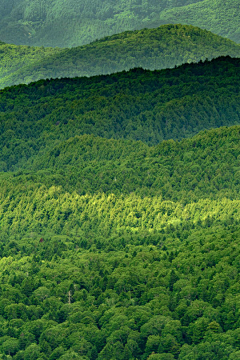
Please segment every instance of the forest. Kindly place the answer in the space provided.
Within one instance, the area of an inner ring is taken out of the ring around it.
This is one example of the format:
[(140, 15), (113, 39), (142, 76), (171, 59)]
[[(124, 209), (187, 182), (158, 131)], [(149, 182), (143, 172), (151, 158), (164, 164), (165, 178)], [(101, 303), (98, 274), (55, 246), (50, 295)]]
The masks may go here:
[(238, 294), (239, 282), (239, 257), (240, 213), (239, 209), (240, 165), (239, 147), (240, 125), (205, 131), (191, 138), (180, 141), (169, 140), (152, 147), (139, 141), (106, 139), (85, 135), (69, 139), (43, 156), (42, 162), (35, 159), (31, 168), (1, 174), (0, 287), (1, 294), (0, 309), (0, 350), (3, 359), (25, 360), (72, 359), (84, 360), (173, 359), (238, 359), (240, 355)]
[(226, 126), (236, 125), (240, 123), (240, 97), (239, 93), (240, 79), (240, 58), (233, 59), (229, 57), (220, 58), (195, 64), (186, 64), (176, 68), (157, 71), (149, 71), (138, 68), (131, 71), (102, 76), (67, 79), (43, 80), (28, 85), (20, 85), (0, 90), (0, 141), (2, 150), (0, 154), (0, 169), (4, 171), (13, 170), (26, 166), (27, 160), (38, 154), (43, 154), (62, 141), (78, 135), (90, 134), (106, 138), (139, 140), (150, 145), (155, 145), (163, 140), (172, 139), (180, 140), (185, 137), (190, 137), (202, 130)]
[(174, 23), (191, 24), (214, 32), (215, 33), (233, 40), (239, 43), (240, 42), (239, 19), (239, 0), (203, 0), (199, 1), (192, 2), (186, 6), (166, 9), (160, 13), (160, 21), (164, 21), (168, 23)]
[(152, 71), (138, 68), (109, 75), (68, 79), (42, 80), (26, 85), (17, 85), (0, 91), (0, 327), (0, 359), (8, 360), (240, 360), (240, 304), (239, 295), (240, 243), (240, 109), (239, 105), (240, 59), (227, 56), (184, 65), (171, 69)]
[(86, 1), (80, 0), (0, 0), (1, 11), (0, 16), (0, 40), (8, 43), (22, 45), (61, 47), (72, 47), (87, 44), (100, 38), (129, 30), (157, 27), (164, 24), (175, 23), (189, 24), (209, 30), (216, 34), (226, 37), (240, 43), (239, 24), (239, 0), (160, 0), (90, 0)]
[(209, 60), (222, 56), (240, 57), (240, 45), (205, 30), (188, 25), (164, 25), (155, 29), (146, 29), (134, 31), (128, 31), (101, 39), (88, 45), (67, 49), (35, 47), (10, 45), (4, 43), (0, 44), (0, 86), (1, 88), (22, 83), (28, 83), (41, 79), (99, 75), (122, 71), (137, 67), (153, 70), (168, 68), (172, 68), (187, 63), (203, 61), (207, 58)]

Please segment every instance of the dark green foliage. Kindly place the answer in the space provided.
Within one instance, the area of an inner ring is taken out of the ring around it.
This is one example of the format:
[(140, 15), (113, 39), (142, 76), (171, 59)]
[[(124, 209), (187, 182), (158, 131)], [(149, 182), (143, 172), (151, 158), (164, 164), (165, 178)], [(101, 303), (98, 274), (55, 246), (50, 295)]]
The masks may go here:
[(105, 38), (85, 46), (70, 49), (48, 48), (36, 48), (3, 44), (0, 47), (0, 55), (1, 63), (0, 74), (1, 78), (0, 85), (2, 87), (20, 83), (27, 83), (44, 78), (68, 77), (81, 76), (90, 76), (111, 73), (137, 67), (141, 67), (154, 70), (170, 67), (184, 63), (196, 62), (200, 60), (211, 59), (220, 56), (228, 55), (234, 57), (240, 57), (240, 46), (227, 39), (222, 38), (207, 31), (192, 26), (174, 25), (165, 25), (155, 29), (147, 29), (131, 32), (130, 31), (120, 34)]
[(173, 23), (185, 23), (208, 29), (220, 35), (228, 37), (235, 41), (239, 42), (239, 0), (160, 0), (87, 0), (46, 0), (1, 0), (0, 27), (0, 39), (5, 42), (26, 45), (71, 47), (89, 43), (102, 37), (118, 33), (123, 31), (155, 27), (164, 24)]
[[(164, 139), (180, 139), (194, 135), (201, 130), (222, 126), (239, 124), (240, 104), (239, 92), (240, 78), (240, 60), (223, 57), (210, 61), (201, 62), (197, 64), (187, 64), (175, 69), (151, 72), (141, 69), (137, 69), (108, 76), (101, 76), (90, 78), (81, 78), (39, 81), (28, 86), (22, 85), (0, 91), (0, 139), (2, 150), (0, 157), (1, 170), (12, 170), (26, 166), (27, 160), (38, 154), (42, 154), (51, 149), (60, 142), (76, 135), (91, 134), (107, 138), (140, 140), (150, 145), (159, 143)], [(59, 156), (59, 150), (55, 150), (55, 158)], [(165, 152), (168, 152), (167, 144)]]

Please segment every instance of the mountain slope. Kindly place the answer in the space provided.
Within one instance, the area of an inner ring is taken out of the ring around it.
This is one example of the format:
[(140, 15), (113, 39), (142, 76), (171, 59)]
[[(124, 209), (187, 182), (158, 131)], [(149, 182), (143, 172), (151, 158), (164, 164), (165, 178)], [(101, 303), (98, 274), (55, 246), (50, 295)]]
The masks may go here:
[[(170, 140), (151, 148), (139, 142), (101, 139), (90, 135), (70, 139), (48, 154), (30, 170), (0, 175), (0, 253), (1, 317), (0, 350), (4, 356), (19, 359), (34, 359), (85, 360), (126, 359), (170, 360), (207, 359), (210, 352), (212, 360), (225, 359), (237, 359), (240, 348), (237, 338), (239, 334), (239, 314), (231, 309), (239, 306), (239, 238), (240, 234), (239, 173), (239, 145), (240, 125), (230, 128), (222, 128), (204, 132), (191, 139), (185, 139), (179, 143)], [(110, 191), (105, 192), (100, 181), (96, 181), (96, 188), (91, 188), (90, 180), (101, 179), (98, 168), (110, 171), (106, 183)], [(119, 178), (110, 180), (115, 170), (134, 186), (134, 191), (119, 183), (119, 193), (115, 191)], [(87, 194), (79, 194), (78, 176), (82, 171), (85, 177), (80, 182), (88, 181)], [(64, 176), (63, 186), (55, 186), (59, 169)], [(156, 170), (158, 185), (151, 184)], [(71, 177), (72, 189), (66, 190)], [(143, 192), (145, 188), (152, 189), (147, 195)]]
[[(20, 46), (12, 45), (4, 43), (0, 43), (0, 86), (3, 87), (16, 84), (21, 82), (21, 75), (25, 72), (24, 68), (31, 68), (31, 65), (39, 61), (43, 61), (47, 57), (48, 57), (52, 54), (58, 53), (61, 50), (56, 48), (55, 49), (51, 48), (38, 47)], [(25, 78), (25, 82), (30, 82), (33, 75), (28, 73)], [(41, 74), (39, 70), (38, 76), (41, 77)]]
[(188, 5), (181, 8), (169, 9), (160, 14), (160, 20), (165, 21), (172, 23), (194, 24), (196, 26), (212, 31), (217, 34), (227, 37), (239, 43), (240, 41), (239, 15), (240, 13), (240, 4), (238, 0), (205, 0), (192, 4)]
[[(82, 45), (93, 41), (98, 38), (128, 30), (133, 30), (148, 27), (155, 27), (169, 22), (168, 15), (163, 11), (174, 9), (176, 18), (176, 11), (181, 10), (181, 8), (183, 12), (188, 11), (188, 6), (193, 6), (193, 11), (187, 22), (198, 26), (200, 21), (205, 24), (207, 29), (224, 36), (225, 35), (233, 36), (234, 40), (239, 42), (239, 37), (234, 29), (238, 28), (239, 18), (239, 11), (234, 12), (234, 8), (238, 9), (238, 0), (227, 1), (227, 8), (223, 1), (218, 0), (217, 13), (219, 14), (218, 21), (215, 21), (216, 13), (211, 11), (213, 6), (209, 0), (204, 0), (204, 10), (203, 15), (199, 10), (198, 6), (201, 6), (202, 0), (183, 0), (180, 2), (176, 0), (165, 0), (160, 2), (156, 0), (120, 0), (116, 1), (108, 0), (89, 0), (87, 3), (82, 0), (70, 0), (67, 2), (63, 0), (34, 0), (30, 1), (24, 0), (1, 0), (0, 4), (2, 9), (0, 17), (0, 39), (8, 43), (11, 43), (27, 45), (68, 47)], [(205, 22), (203, 17), (207, 14), (209, 21)], [(181, 22), (181, 16), (176, 20), (177, 24)], [(224, 19), (227, 13), (229, 15), (226, 22)]]
[(0, 91), (0, 358), (18, 360), (202, 360), (235, 360), (239, 358), (240, 346), (239, 286), (240, 250), (240, 125), (207, 130), (188, 138), (200, 130), (240, 123), (239, 93), (240, 83), (240, 58), (221, 57), (215, 60), (183, 65), (178, 68), (156, 71), (137, 69), (108, 76), (54, 80), (43, 80), (27, 85), (14, 86)]
[(18, 46), (3, 44), (0, 47), (0, 58), (1, 62), (0, 73), (0, 86), (3, 87), (21, 83), (26, 83), (44, 78), (68, 77), (81, 76), (90, 76), (111, 73), (137, 67), (141, 67), (153, 70), (176, 66), (183, 63), (215, 58), (219, 56), (225, 56), (240, 57), (240, 46), (229, 40), (220, 37), (211, 33), (192, 26), (174, 25), (165, 25), (155, 29), (147, 29), (131, 32), (127, 32), (102, 39), (89, 45), (70, 49), (48, 48), (29, 48), (22, 46)]
[[(43, 155), (34, 156), (29, 159), (28, 163), (13, 174), (9, 173), (9, 177), (6, 181), (7, 186), (12, 187), (14, 192), (17, 188), (17, 183), (20, 187), (26, 182), (30, 183), (38, 191), (40, 183), (46, 187), (50, 185), (61, 186), (62, 190), (71, 193), (77, 190), (78, 193), (92, 195), (102, 192), (119, 196), (133, 193), (139, 196), (157, 196), (164, 200), (187, 202), (195, 201), (208, 198), (216, 200), (225, 198), (234, 199), (239, 199), (240, 184), (239, 179), (239, 142), (240, 126), (234, 126), (229, 128), (223, 128), (206, 131), (190, 139), (185, 139), (180, 142), (175, 142), (171, 140), (165, 141), (154, 147), (149, 147), (141, 142), (135, 142), (127, 140), (110, 140), (88, 135), (76, 136), (60, 143)], [(15, 200), (16, 196), (11, 194), (11, 198)], [(2, 178), (4, 180), (7, 174), (4, 174)]]
[(1, 160), (2, 169), (14, 169), (22, 166), (31, 156), (75, 135), (90, 134), (107, 138), (140, 140), (149, 144), (156, 144), (165, 139), (179, 139), (192, 136), (201, 130), (216, 127), (238, 124), (240, 119), (239, 96), (240, 74), (239, 70), (240, 60), (225, 57), (210, 61), (183, 65), (178, 68), (151, 72), (141, 69), (137, 69), (107, 76), (54, 80), (44, 80), (28, 85), (20, 85), (0, 91), (0, 140), (2, 145)]

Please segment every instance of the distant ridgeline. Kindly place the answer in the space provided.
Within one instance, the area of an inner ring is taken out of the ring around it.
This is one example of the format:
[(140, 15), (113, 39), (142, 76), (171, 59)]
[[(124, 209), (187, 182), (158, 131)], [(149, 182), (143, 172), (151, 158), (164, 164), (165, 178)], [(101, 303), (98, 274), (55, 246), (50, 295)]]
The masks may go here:
[(175, 23), (191, 24), (212, 31), (217, 34), (226, 37), (240, 43), (239, 25), (240, 21), (239, 0), (123, 0), (79, 0), (10, 0), (1, 0), (0, 27), (0, 39), (8, 43), (38, 46), (69, 47), (86, 44), (102, 37), (118, 33), (122, 31), (156, 27), (164, 24)]
[(191, 1), (185, 6), (179, 6), (171, 9), (167, 9), (160, 14), (160, 21), (164, 21), (166, 23), (174, 23), (191, 24), (211, 31), (222, 36), (227, 37), (239, 43), (240, 43), (240, 32), (239, 27), (240, 13), (239, 0), (198, 0), (196, 1)]
[(42, 80), (32, 84), (15, 86), (0, 91), (0, 358), (8, 360), (151, 360), (237, 360), (240, 353), (240, 303), (239, 299), (240, 237), (240, 58), (221, 57), (215, 60), (183, 65), (172, 70), (150, 71), (137, 69), (108, 76), (54, 80)]
[(4, 43), (0, 44), (0, 88), (21, 83), (27, 83), (41, 79), (63, 77), (88, 76), (117, 72), (130, 69), (131, 68), (140, 67), (152, 70), (166, 68), (170, 68), (184, 63), (197, 62), (200, 60), (210, 59), (228, 55), (234, 57), (240, 57), (240, 45), (229, 40), (192, 26), (180, 25), (164, 25), (155, 29), (145, 29), (137, 31), (130, 31), (104, 38), (88, 45), (69, 49), (34, 47), (10, 45)]

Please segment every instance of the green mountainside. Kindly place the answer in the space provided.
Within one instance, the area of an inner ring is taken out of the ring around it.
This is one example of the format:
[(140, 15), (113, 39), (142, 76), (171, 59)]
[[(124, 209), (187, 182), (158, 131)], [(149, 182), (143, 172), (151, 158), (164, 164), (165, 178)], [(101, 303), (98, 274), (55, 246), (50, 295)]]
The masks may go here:
[(177, 68), (158, 71), (138, 69), (111, 75), (69, 79), (43, 80), (27, 85), (18, 85), (0, 91), (0, 334), (0, 360), (240, 360), (240, 304), (239, 300), (240, 238), (240, 83), (240, 58), (221, 57), (210, 61), (182, 65)]
[[(47, 58), (51, 55), (56, 54), (62, 50), (55, 48), (51, 48), (23, 46), (18, 46), (10, 44), (0, 43), (0, 87), (3, 88), (3, 87), (18, 84), (22, 82), (29, 82), (35, 77), (35, 73), (30, 73), (28, 72), (25, 76), (26, 69), (32, 69), (32, 66), (40, 61), (41, 63), (47, 56)], [(37, 76), (38, 79), (42, 77), (40, 70)]]
[(0, 91), (0, 140), (2, 148), (0, 155), (0, 170), (13, 170), (26, 165), (26, 161), (36, 154), (46, 151), (61, 141), (77, 135), (90, 134), (107, 138), (140, 140), (150, 145), (158, 143), (165, 139), (179, 139), (192, 136), (202, 130), (216, 127), (240, 124), (240, 96), (239, 92), (240, 84), (240, 58), (223, 57), (210, 61), (183, 65), (176, 69), (156, 71), (150, 71), (138, 69), (106, 76), (98, 76), (91, 78), (81, 78), (50, 80), (42, 80), (28, 85), (20, 85), (5, 89)]
[(238, 0), (205, 0), (197, 2), (181, 7), (171, 9), (167, 9), (160, 14), (160, 19), (167, 22), (174, 23), (193, 24), (202, 28), (207, 29), (213, 32), (222, 36), (227, 37), (239, 43), (240, 41), (240, 29), (239, 24), (240, 4)]
[(156, 29), (147, 29), (136, 31), (130, 31), (102, 39), (98, 41), (85, 46), (68, 49), (52, 48), (42, 48), (11, 45), (4, 44), (0, 45), (0, 87), (10, 86), (15, 84), (26, 83), (44, 78), (70, 77), (81, 76), (91, 76), (116, 72), (136, 67), (141, 67), (153, 70), (172, 67), (185, 63), (214, 58), (228, 55), (234, 57), (240, 57), (240, 46), (229, 40), (192, 26), (180, 25), (164, 25)]
[[(180, 143), (169, 140), (151, 148), (142, 143), (124, 140), (108, 140), (86, 135), (70, 139), (48, 154), (30, 170), (0, 174), (1, 191), (0, 200), (1, 237), (0, 284), (1, 293), (0, 306), (1, 317), (0, 348), (2, 359), (32, 359), (125, 360), (130, 359), (169, 360), (208, 359), (210, 354), (213, 359), (237, 359), (240, 350), (238, 301), (239, 295), (239, 267), (240, 205), (239, 200), (240, 170), (239, 148), (240, 126), (207, 131)], [(55, 185), (61, 178), (64, 185)], [(81, 194), (83, 186), (87, 194)]]
[(240, 42), (239, 23), (239, 5), (238, 0), (225, 1), (221, 0), (164, 0), (160, 1), (156, 0), (91, 0), (87, 1), (79, 0), (10, 0), (0, 0), (1, 12), (0, 17), (0, 39), (7, 43), (22, 44), (22, 45), (71, 47), (86, 44), (100, 38), (124, 31), (145, 28), (150, 28), (169, 23), (169, 18), (173, 18), (175, 24), (184, 21), (195, 26), (201, 26), (223, 36), (227, 36), (236, 42)]

